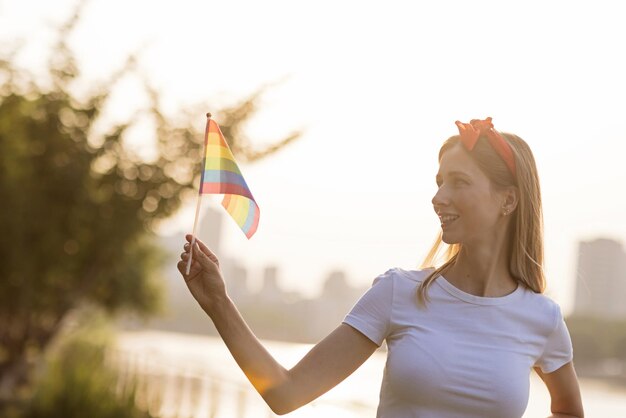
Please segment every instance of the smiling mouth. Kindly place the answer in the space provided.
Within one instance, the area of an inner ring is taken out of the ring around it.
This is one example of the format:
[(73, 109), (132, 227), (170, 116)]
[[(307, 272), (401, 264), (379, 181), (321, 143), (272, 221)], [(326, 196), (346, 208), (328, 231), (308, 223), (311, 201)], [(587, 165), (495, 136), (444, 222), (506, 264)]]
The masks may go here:
[(441, 227), (444, 228), (448, 227), (449, 226), (455, 221), (459, 218), (459, 216), (453, 215), (445, 215), (440, 217)]

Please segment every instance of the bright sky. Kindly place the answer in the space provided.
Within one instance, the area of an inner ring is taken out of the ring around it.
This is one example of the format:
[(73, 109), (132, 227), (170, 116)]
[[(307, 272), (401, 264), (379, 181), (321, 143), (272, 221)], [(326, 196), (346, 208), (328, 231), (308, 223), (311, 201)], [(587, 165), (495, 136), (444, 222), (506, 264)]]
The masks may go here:
[[(453, 121), (492, 116), (497, 129), (518, 134), (531, 145), (538, 163), (543, 190), (549, 294), (569, 313), (573, 299), (577, 241), (603, 236), (625, 241), (626, 131), (623, 126), (626, 107), (626, 63), (623, 52), (626, 33), (619, 2), (601, 1), (480, 1), (398, 2), (338, 1), (204, 1), (92, 0), (86, 7), (73, 43), (86, 78), (96, 81), (120, 66), (127, 54), (141, 48), (140, 68), (164, 95), (165, 105), (172, 110), (191, 104), (206, 103), (208, 108), (197, 115), (200, 130), (205, 122), (204, 113), (238, 101), (263, 84), (282, 81), (263, 97), (262, 108), (247, 127), (248, 136), (265, 142), (302, 127), (306, 134), (289, 148), (257, 164), (241, 167), (262, 211), (258, 233), (249, 241), (228, 219), (224, 253), (240, 256), (257, 278), (265, 264), (278, 264), (283, 287), (314, 295), (329, 270), (344, 268), (353, 284), (364, 285), (391, 266), (414, 268), (422, 259), (440, 228), (430, 202), (436, 188), (437, 154), (441, 142), (457, 132)], [(44, 60), (52, 23), (64, 20), (75, 1), (0, 0), (0, 38), (3, 42), (20, 37), (27, 41), (19, 58), (24, 66), (37, 69)], [(122, 118), (130, 105), (142, 101), (130, 88), (116, 108)], [(193, 207), (169, 227), (192, 229)]]

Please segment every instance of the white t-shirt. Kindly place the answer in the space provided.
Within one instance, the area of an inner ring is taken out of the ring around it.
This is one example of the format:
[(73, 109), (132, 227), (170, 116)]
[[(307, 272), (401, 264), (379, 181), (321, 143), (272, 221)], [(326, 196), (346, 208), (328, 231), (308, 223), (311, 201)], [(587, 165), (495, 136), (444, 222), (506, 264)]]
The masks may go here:
[(379, 346), (386, 340), (388, 352), (381, 389), (377, 418), (466, 418), (470, 417), (495, 418), (521, 417), (527, 407), (529, 392), (529, 378), (532, 367), (539, 366), (544, 373), (553, 372), (573, 359), (570, 337), (558, 305), (546, 296), (534, 292), (522, 284), (512, 293), (503, 297), (481, 297), (469, 294), (455, 287), (440, 275), (428, 289), (429, 301), (425, 310), (418, 305), (417, 292), (418, 286), (432, 270), (410, 271), (391, 269), (375, 279), (371, 288), (363, 295), (343, 321), (365, 335)]

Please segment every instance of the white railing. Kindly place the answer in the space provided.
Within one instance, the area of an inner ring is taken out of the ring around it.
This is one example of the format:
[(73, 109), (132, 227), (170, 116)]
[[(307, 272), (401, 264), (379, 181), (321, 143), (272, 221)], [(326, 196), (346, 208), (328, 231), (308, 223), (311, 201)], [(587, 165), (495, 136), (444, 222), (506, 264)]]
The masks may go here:
[[(194, 418), (198, 417), (219, 418), (233, 417), (238, 418), (272, 418), (276, 416), (249, 383), (230, 379), (212, 373), (206, 369), (177, 365), (173, 360), (155, 353), (134, 353), (115, 348), (107, 352), (107, 365), (117, 370), (119, 378), (116, 390), (120, 394), (134, 392), (136, 405), (141, 409), (147, 411), (153, 416), (163, 418)], [(331, 416), (352, 417), (374, 416), (375, 412), (371, 406), (356, 402), (336, 401), (319, 399), (289, 415), (295, 417)]]

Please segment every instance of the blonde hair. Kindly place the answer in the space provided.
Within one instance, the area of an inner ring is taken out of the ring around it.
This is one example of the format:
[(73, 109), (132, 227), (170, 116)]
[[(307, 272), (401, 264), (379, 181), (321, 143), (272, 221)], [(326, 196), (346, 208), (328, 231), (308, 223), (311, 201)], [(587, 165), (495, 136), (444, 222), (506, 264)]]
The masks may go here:
[[(505, 163), (489, 143), (487, 138), (481, 136), (472, 151), (468, 153), (490, 180), (494, 188), (516, 187), (519, 193), (517, 208), (511, 213), (512, 219), (509, 231), (509, 239), (512, 243), (509, 258), (509, 269), (511, 276), (537, 293), (544, 293), (546, 283), (543, 267), (543, 218), (539, 179), (534, 157), (527, 143), (515, 134), (500, 133), (513, 150), (516, 166), (516, 176), (512, 175)], [(434, 280), (456, 262), (462, 244), (444, 245), (441, 231), (423, 262), (421, 268), (435, 268), (421, 284), (418, 289), (418, 299), (424, 307), (428, 299), (427, 290)], [(462, 146), (459, 135), (454, 135), (444, 142), (439, 153), (439, 162), (445, 152), (454, 146)], [(434, 267), (443, 250), (443, 263), (438, 267)]]

